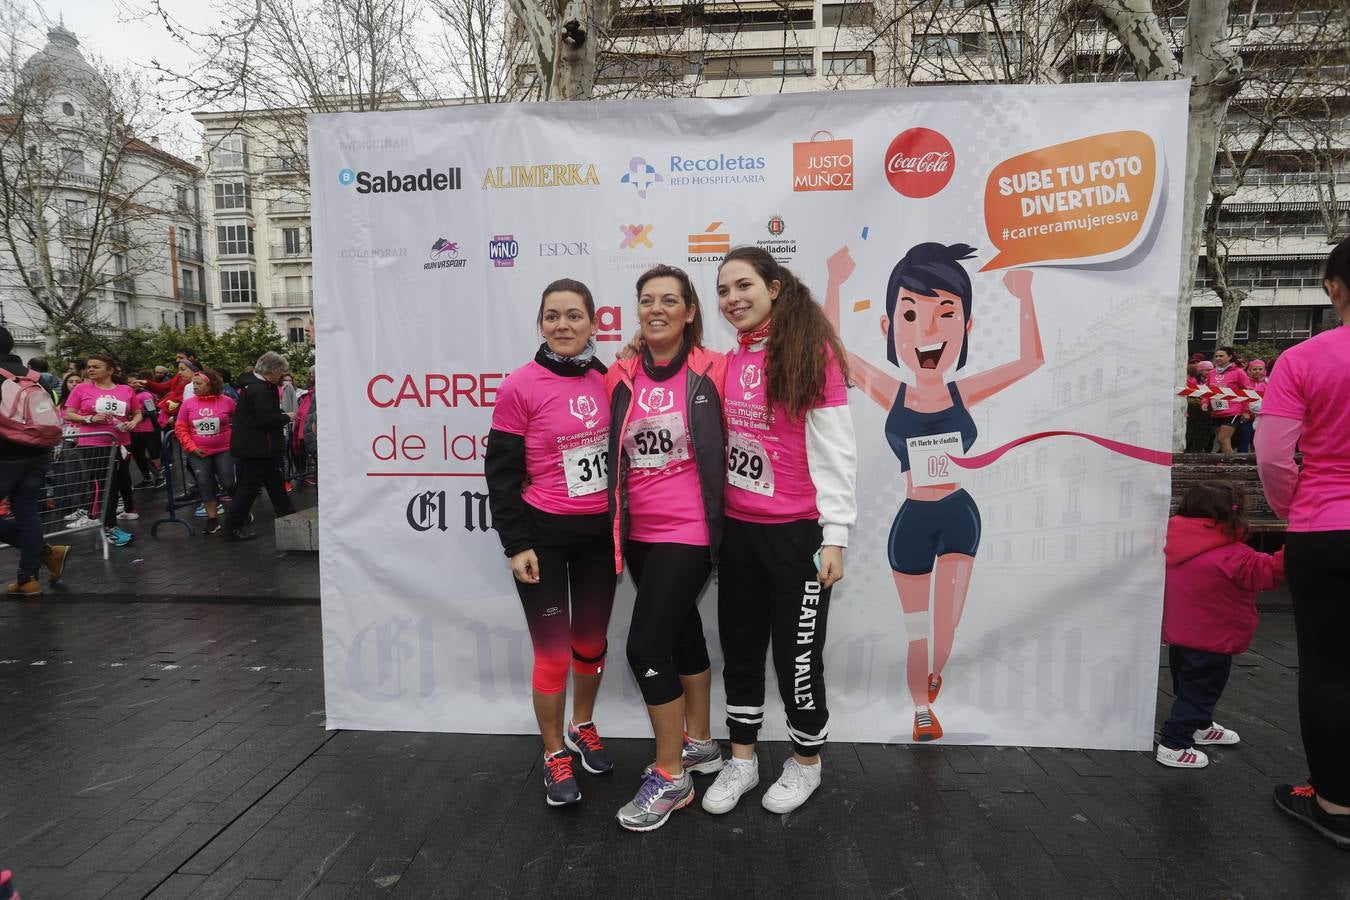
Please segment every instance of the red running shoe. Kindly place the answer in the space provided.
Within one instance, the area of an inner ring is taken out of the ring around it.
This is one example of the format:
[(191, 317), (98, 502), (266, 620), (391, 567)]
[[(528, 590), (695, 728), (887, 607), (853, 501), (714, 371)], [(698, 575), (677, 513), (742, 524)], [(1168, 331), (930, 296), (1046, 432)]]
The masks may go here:
[(940, 739), (943, 735), (943, 731), (937, 717), (930, 707), (921, 707), (915, 711), (913, 735), (914, 742), (925, 742)]
[(928, 701), (930, 704), (936, 701), (942, 686), (943, 680), (941, 674), (930, 673), (928, 685)]

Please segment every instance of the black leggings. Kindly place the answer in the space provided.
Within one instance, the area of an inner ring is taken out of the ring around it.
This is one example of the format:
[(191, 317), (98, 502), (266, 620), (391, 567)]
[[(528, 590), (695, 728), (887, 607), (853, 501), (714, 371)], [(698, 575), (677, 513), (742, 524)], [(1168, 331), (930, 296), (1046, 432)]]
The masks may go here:
[(672, 702), (684, 695), (679, 676), (699, 675), (710, 667), (703, 627), (697, 606), (699, 596), (711, 572), (711, 556), (708, 546), (630, 541), (625, 545), (625, 553), (637, 590), (626, 649), (627, 657), (646, 704), (654, 706)]
[(534, 550), (538, 560), (540, 581), (535, 584), (515, 583), (524, 611), (534, 650), (532, 686), (536, 692), (555, 695), (565, 690), (569, 665), (577, 674), (596, 675), (601, 674), (607, 647), (607, 632), (616, 584), (613, 544), (608, 532), (608, 517), (602, 515), (604, 530), (599, 536), (583, 536), (561, 546), (536, 546)]
[(131, 432), (131, 438), (130, 451), (133, 459), (142, 473), (143, 480), (153, 480), (158, 473), (158, 465), (151, 467), (151, 459), (157, 464), (160, 458), (160, 440), (159, 433), (153, 430), (142, 432)]
[(119, 495), (127, 512), (135, 512), (135, 505), (130, 476), (130, 458), (123, 456), (119, 449), (110, 484), (106, 486), (106, 492), (102, 498), (103, 505), (102, 518), (104, 526), (110, 528), (115, 526), (117, 519), (117, 500)]
[(1346, 651), (1346, 642), (1350, 635), (1350, 531), (1287, 533), (1285, 548), (1285, 568), (1294, 606), (1299, 665), (1298, 697), (1300, 725), (1313, 788), (1322, 798), (1339, 805), (1350, 805), (1350, 655)]

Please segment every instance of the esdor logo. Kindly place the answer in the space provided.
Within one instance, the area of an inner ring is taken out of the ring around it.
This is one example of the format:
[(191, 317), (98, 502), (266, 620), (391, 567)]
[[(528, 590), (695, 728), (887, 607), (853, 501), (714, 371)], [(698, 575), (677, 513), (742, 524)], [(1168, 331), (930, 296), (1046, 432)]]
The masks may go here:
[(885, 159), (885, 170), (887, 179), (893, 188), (902, 195), (913, 198), (926, 198), (934, 195), (946, 187), (954, 173), (955, 156), (951, 143), (941, 134), (928, 128), (911, 128), (897, 135), (889, 145)]

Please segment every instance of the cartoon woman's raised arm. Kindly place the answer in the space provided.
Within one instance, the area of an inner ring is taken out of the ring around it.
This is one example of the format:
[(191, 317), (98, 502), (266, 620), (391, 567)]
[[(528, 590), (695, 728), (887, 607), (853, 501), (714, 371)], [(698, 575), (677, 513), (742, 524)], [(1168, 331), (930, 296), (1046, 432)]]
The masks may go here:
[(965, 404), (969, 406), (989, 397), (1030, 374), (1044, 364), (1044, 358), (1031, 288), (1032, 272), (1028, 270), (1011, 270), (1005, 274), (1004, 283), (1011, 294), (1020, 300), (1019, 318), (1020, 328), (1020, 354), (1018, 359), (982, 373), (958, 381), (957, 385)]
[[(898, 391), (900, 382), (868, 362), (854, 352), (848, 351), (848, 363), (851, 377), (855, 384), (884, 409), (890, 410)], [(846, 245), (827, 259), (828, 280), (823, 311), (837, 333), (840, 333), (840, 292), (842, 285), (854, 271), (855, 264)]]

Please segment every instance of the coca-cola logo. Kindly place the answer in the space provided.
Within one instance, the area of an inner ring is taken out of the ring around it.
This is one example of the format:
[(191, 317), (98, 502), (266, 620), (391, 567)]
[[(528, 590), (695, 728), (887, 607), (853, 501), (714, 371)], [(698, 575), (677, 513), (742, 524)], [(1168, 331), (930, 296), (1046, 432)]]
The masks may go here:
[(930, 197), (942, 190), (949, 182), (955, 170), (955, 155), (950, 142), (941, 134), (928, 128), (911, 128), (897, 135), (889, 145), (885, 158), (886, 176), (892, 187), (902, 195), (913, 198)]

